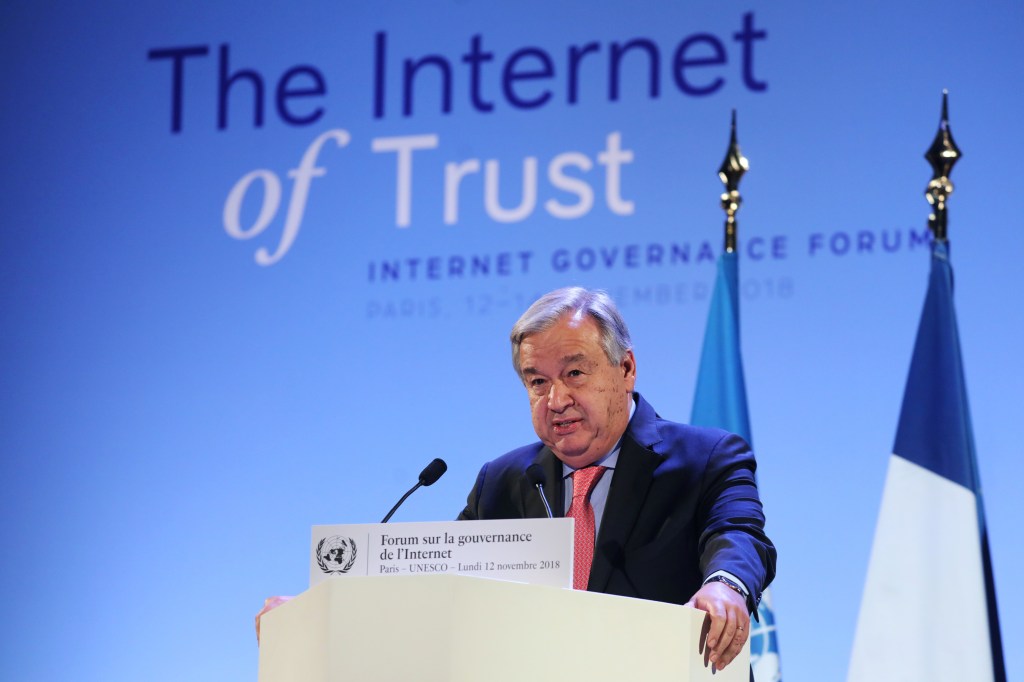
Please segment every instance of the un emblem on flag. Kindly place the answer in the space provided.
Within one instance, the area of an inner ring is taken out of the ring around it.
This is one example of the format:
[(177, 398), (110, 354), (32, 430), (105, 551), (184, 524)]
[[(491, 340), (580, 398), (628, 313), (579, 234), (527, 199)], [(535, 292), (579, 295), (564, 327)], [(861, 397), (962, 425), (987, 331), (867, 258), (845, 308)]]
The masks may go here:
[(323, 538), (318, 544), (316, 550), (317, 563), (323, 572), (329, 575), (342, 574), (346, 573), (353, 567), (357, 554), (356, 542), (351, 538), (336, 535)]
[(773, 611), (763, 601), (758, 608), (759, 623), (752, 620), (751, 641), (751, 666), (756, 682), (780, 682), (781, 678), (780, 662), (776, 632), (776, 625)]

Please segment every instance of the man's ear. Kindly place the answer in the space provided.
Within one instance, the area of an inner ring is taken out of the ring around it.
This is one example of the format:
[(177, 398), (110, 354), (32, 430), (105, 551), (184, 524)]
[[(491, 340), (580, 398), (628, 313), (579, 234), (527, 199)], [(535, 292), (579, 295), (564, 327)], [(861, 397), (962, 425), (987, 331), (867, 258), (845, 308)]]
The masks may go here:
[(619, 367), (623, 371), (624, 379), (629, 382), (628, 389), (632, 392), (636, 377), (636, 363), (634, 354), (632, 350), (630, 350), (624, 355)]

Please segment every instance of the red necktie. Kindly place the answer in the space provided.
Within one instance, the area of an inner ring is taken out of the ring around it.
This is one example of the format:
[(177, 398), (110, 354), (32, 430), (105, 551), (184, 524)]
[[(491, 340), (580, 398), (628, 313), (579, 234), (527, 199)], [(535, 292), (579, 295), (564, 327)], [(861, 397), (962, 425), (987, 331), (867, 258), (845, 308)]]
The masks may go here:
[(594, 511), (590, 501), (591, 492), (606, 468), (601, 466), (591, 466), (573, 472), (573, 496), (567, 516), (575, 519), (574, 550), (574, 570), (573, 589), (587, 590), (595, 545), (595, 520)]

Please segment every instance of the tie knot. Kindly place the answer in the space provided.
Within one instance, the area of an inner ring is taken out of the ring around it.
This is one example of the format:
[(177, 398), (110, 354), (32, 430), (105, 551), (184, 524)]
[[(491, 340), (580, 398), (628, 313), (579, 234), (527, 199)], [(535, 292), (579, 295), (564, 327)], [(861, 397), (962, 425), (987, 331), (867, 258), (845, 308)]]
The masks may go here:
[(590, 466), (575, 471), (572, 475), (573, 481), (573, 498), (584, 497), (588, 496), (607, 467), (599, 466)]

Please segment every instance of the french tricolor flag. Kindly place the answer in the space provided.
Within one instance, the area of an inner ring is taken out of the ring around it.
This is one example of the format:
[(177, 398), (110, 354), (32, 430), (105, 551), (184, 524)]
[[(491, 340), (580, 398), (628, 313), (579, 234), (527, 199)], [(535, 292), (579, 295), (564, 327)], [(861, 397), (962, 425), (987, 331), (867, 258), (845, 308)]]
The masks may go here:
[(946, 241), (933, 243), (929, 285), (905, 391), (893, 454), (890, 460), (853, 647), (847, 682), (894, 680), (926, 680), (930, 682), (1005, 682), (1006, 678), (982, 498), (953, 301), (952, 271)]

